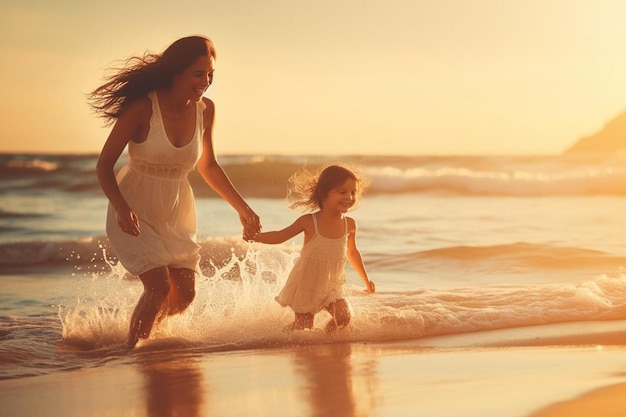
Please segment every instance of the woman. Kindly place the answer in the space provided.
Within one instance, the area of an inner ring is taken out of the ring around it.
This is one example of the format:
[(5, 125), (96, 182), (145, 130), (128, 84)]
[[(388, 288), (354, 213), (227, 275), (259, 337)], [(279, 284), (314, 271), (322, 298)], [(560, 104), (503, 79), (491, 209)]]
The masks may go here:
[[(196, 216), (193, 192), (186, 175), (196, 166), (206, 182), (238, 212), (245, 234), (256, 233), (261, 229), (259, 218), (236, 190), (215, 157), (212, 134), (215, 110), (214, 102), (202, 96), (213, 80), (216, 53), (212, 41), (199, 35), (178, 39), (161, 54), (148, 54), (128, 59), (125, 66), (89, 95), (91, 107), (113, 127), (97, 161), (97, 173), (100, 184), (109, 201), (107, 220), (107, 235), (121, 264), (130, 272), (141, 279), (144, 289), (132, 316), (128, 338), (128, 347), (133, 348), (140, 339), (148, 338), (155, 320), (184, 311), (195, 297), (195, 274), (199, 273), (199, 246), (196, 242)], [(114, 167), (127, 144), (130, 161), (115, 177)]]

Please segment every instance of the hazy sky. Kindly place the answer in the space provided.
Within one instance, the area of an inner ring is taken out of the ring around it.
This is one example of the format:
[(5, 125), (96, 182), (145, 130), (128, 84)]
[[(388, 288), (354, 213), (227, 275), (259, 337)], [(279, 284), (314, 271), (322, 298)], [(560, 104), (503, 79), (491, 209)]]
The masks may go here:
[(622, 0), (323, 0), (85, 1), (5, 0), (0, 7), (0, 152), (99, 152), (109, 130), (90, 112), (83, 95), (100, 84), (105, 71), (121, 59), (147, 51), (160, 52), (179, 37), (200, 33), (214, 39), (218, 54), (215, 83), (206, 94), (216, 102), (217, 114), (215, 144), (218, 153), (305, 154), (504, 154), (559, 153), (582, 136), (593, 133), (626, 108), (626, 3)]

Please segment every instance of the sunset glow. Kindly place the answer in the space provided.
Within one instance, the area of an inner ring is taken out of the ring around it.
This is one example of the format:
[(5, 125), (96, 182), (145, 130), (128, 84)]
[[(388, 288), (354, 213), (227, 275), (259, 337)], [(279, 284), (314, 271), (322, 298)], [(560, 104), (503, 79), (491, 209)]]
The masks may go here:
[(116, 61), (147, 51), (160, 52), (175, 39), (191, 34), (202, 34), (214, 39), (218, 52), (214, 85), (206, 93), (217, 105), (216, 146), (218, 153), (290, 154), (559, 154), (579, 138), (593, 133), (626, 108), (626, 27), (623, 23), (626, 3), (616, 0), (496, 1), (492, 0), (431, 2), (422, 0), (297, 2), (285, 0), (251, 2), (242, 0), (205, 2), (181, 0), (173, 11), (170, 3), (113, 1), (95, 4), (63, 1), (44, 3), (28, 0), (0, 5), (0, 78), (2, 123), (0, 127), (0, 152), (45, 152), (98, 153), (109, 131), (89, 110), (84, 95), (100, 84), (106, 69), (116, 65)]

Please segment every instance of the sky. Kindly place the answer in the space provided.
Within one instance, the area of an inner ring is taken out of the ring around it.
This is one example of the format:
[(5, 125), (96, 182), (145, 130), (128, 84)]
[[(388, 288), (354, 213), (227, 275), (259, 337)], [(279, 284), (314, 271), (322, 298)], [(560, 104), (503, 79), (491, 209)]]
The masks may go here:
[(593, 133), (626, 109), (626, 3), (622, 0), (313, 0), (209, 0), (76, 2), (72, 0), (4, 0), (0, 6), (0, 152), (99, 153), (110, 129), (89, 109), (85, 97), (120, 60), (149, 51), (157, 54), (178, 38), (194, 34), (209, 36), (217, 46), (217, 63), (214, 83), (205, 94), (216, 103), (215, 150), (222, 154), (407, 155), (488, 154), (558, 154), (582, 137)]

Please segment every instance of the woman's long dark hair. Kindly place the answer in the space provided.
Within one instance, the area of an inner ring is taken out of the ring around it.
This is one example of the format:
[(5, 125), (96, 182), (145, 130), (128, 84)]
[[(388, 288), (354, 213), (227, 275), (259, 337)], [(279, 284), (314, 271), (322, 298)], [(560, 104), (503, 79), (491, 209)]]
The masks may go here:
[(116, 73), (106, 78), (106, 82), (88, 94), (88, 100), (92, 109), (109, 124), (116, 120), (126, 109), (129, 104), (136, 99), (144, 96), (152, 90), (172, 87), (173, 77), (188, 68), (201, 56), (209, 56), (216, 57), (215, 47), (210, 39), (200, 36), (189, 36), (178, 40), (173, 43), (161, 54), (146, 53), (143, 57), (132, 57), (126, 60), (122, 68), (115, 69)]

